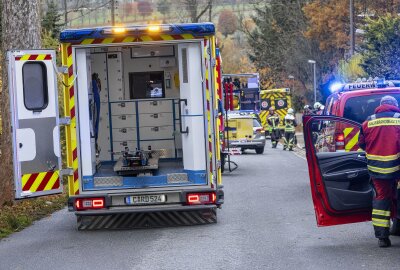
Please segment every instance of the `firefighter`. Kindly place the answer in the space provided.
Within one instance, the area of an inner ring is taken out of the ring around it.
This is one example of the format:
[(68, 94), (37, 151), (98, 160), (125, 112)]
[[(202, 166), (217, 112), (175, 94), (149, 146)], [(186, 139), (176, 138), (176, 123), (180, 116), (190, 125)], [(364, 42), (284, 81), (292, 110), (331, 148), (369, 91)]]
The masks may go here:
[(270, 107), (269, 110), (269, 115), (267, 119), (269, 129), (270, 137), (271, 135), (271, 140), (272, 148), (276, 148), (277, 146), (277, 144), (281, 136), (280, 134), (279, 125), (280, 120), (279, 115), (275, 112), (275, 108), (274, 107)]
[(323, 113), (324, 108), (326, 107), (319, 102), (316, 102), (314, 105), (314, 114), (318, 115), (322, 115)]
[(285, 130), (284, 139), (284, 143), (283, 150), (289, 149), (289, 151), (293, 151), (293, 148), (295, 140), (295, 128), (297, 125), (294, 114), (294, 110), (290, 107), (287, 112), (287, 114), (284, 119), (284, 123), (285, 127), (284, 132)]
[(306, 115), (312, 115), (314, 114), (312, 109), (310, 105), (305, 105), (304, 108), (303, 114)]
[(397, 100), (391, 96), (384, 96), (380, 102), (380, 106), (377, 107), (374, 115), (369, 116), (362, 126), (359, 138), (359, 145), (366, 153), (369, 174), (371, 178), (376, 192), (373, 199), (372, 222), (379, 247), (390, 247), (391, 243), (389, 236), (390, 221), (392, 212), (392, 207), (396, 197), (396, 181), (400, 176), (400, 146), (399, 142), (400, 126), (400, 111)]

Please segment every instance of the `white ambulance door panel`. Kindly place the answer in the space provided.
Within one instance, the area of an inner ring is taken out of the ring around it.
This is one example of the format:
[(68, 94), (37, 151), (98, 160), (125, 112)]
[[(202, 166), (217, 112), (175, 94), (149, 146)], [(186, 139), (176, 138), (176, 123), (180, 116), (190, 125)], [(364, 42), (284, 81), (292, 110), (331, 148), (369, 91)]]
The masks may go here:
[(182, 133), (182, 145), (184, 170), (206, 170), (206, 139), (204, 111), (204, 92), (203, 85), (202, 62), (202, 56), (200, 43), (184, 43), (178, 45), (179, 78), (180, 82), (180, 98), (179, 102), (181, 123), (180, 124), (180, 129)]
[(15, 190), (17, 199), (61, 193), (62, 189), (60, 173), (61, 167), (58, 101), (57, 76), (55, 69), (55, 52), (50, 50), (28, 50), (24, 51), (11, 51), (7, 53), (8, 64), (10, 103), (12, 118), (12, 135)]

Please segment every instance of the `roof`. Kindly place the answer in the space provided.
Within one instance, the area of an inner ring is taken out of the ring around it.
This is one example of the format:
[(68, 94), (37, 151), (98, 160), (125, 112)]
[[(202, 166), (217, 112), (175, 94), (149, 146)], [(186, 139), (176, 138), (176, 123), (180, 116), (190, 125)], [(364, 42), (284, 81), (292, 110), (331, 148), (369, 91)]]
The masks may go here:
[(270, 93), (274, 92), (283, 93), (290, 93), (290, 89), (288, 88), (277, 88), (279, 89), (275, 89), (261, 90), (260, 94), (261, 93)]
[(215, 35), (215, 27), (213, 23), (188, 23), (186, 24), (176, 24), (132, 25), (114, 27), (110, 26), (93, 28), (71, 29), (64, 30), (60, 34), (60, 42), (65, 43), (79, 43), (86, 39), (95, 39), (116, 38), (120, 37), (123, 38), (129, 36), (135, 37), (144, 36), (151, 36), (170, 35), (175, 40), (174, 36), (189, 34), (193, 36), (193, 38), (200, 38), (206, 36)]

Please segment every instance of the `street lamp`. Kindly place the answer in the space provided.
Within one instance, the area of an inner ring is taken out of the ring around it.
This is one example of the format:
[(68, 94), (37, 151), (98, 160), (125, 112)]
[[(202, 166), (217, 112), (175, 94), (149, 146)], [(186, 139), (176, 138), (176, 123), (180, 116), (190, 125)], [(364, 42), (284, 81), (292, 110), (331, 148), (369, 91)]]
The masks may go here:
[(308, 60), (308, 63), (313, 65), (313, 77), (314, 93), (314, 105), (316, 102), (316, 61), (314, 60)]
[(293, 75), (289, 75), (288, 78), (288, 79), (292, 81), (291, 89), (292, 88), (291, 90), (293, 94), (294, 90), (294, 76)]

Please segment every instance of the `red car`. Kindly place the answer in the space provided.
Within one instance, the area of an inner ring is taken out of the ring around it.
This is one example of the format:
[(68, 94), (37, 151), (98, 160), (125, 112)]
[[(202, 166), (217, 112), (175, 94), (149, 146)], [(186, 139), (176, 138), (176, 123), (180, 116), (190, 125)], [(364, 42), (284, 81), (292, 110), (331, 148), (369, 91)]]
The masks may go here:
[[(365, 153), (358, 148), (358, 136), (362, 123), (368, 116), (373, 114), (381, 99), (385, 95), (391, 95), (400, 101), (400, 88), (392, 86), (386, 87), (374, 85), (375, 88), (359, 90), (346, 90), (346, 86), (328, 98), (325, 115), (309, 115), (303, 117), (304, 133), (312, 196), (318, 226), (327, 226), (359, 222), (371, 220), (372, 201), (374, 190), (369, 177)], [(392, 218), (391, 234), (400, 235), (400, 204), (398, 204), (397, 211)]]

